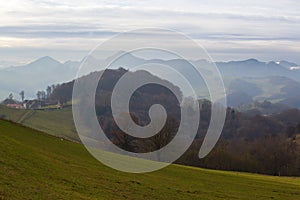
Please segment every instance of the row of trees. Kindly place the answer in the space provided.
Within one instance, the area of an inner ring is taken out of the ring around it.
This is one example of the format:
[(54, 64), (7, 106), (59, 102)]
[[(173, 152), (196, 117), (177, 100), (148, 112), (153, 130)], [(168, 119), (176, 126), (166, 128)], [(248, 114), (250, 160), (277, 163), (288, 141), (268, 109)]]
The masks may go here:
[(51, 96), (55, 90), (55, 89), (59, 87), (59, 84), (55, 85), (54, 84), (50, 86), (47, 86), (46, 90), (45, 91), (41, 90), (43, 91), (37, 91), (37, 94), (36, 95), (38, 100), (43, 101), (48, 99), (48, 101), (51, 97)]
[(225, 139), (221, 139), (213, 150), (208, 156), (200, 160), (198, 157), (198, 153), (203, 140), (200, 139), (196, 140), (190, 148), (176, 163), (205, 168), (215, 169), (219, 170), (240, 171), (273, 175), (282, 176), (300, 176), (300, 151), (299, 145), (293, 139), (289, 139), (282, 135), (277, 136), (270, 136), (262, 138), (257, 138), (251, 141), (240, 138), (232, 140)]
[[(37, 99), (37, 100), (42, 101), (49, 99), (50, 99), (53, 92), (57, 88), (60, 86), (59, 84), (55, 85), (54, 84), (50, 86), (47, 86), (46, 90), (37, 91), (36, 95)], [(22, 92), (21, 90), (19, 94), (20, 96), (21, 102), (24, 102), (25, 98), (25, 92), (23, 89)], [(11, 92), (8, 97), (7, 98), (7, 99), (12, 100), (14, 99), (14, 96)]]
[[(241, 171), (282, 176), (300, 176), (300, 145), (297, 141), (297, 138), (300, 133), (300, 110), (288, 110), (284, 112), (270, 116), (251, 116), (241, 113), (229, 108), (227, 111), (227, 116), (222, 136), (217, 145), (209, 155), (203, 159), (199, 159), (198, 154), (208, 127), (210, 118), (210, 112), (209, 103), (202, 108), (200, 126), (198, 133), (194, 142), (182, 157), (176, 163), (220, 170)], [(99, 122), (102, 128), (113, 143), (128, 151), (142, 153), (151, 152), (160, 149), (169, 143), (175, 135), (180, 121), (175, 118), (169, 117), (164, 127), (159, 133), (152, 137), (144, 139), (135, 138), (121, 131), (115, 123), (110, 113), (109, 105), (105, 107), (96, 107), (99, 118)], [(144, 119), (136, 117), (135, 113), (124, 113), (121, 117), (124, 122), (131, 118), (137, 125), (142, 123), (138, 120)], [(290, 115), (290, 119), (283, 116)]]

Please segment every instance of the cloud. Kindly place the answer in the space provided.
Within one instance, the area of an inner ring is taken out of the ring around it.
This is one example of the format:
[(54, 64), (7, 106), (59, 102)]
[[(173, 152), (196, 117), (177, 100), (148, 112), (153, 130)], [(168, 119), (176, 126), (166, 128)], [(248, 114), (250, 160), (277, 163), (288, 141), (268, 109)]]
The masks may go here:
[[(157, 27), (173, 29), (181, 32), (200, 42), (206, 47), (215, 51), (223, 50), (230, 47), (234, 50), (238, 46), (246, 49), (257, 48), (263, 44), (266, 56), (269, 49), (284, 49), (290, 52), (296, 52), (300, 50), (294, 44), (299, 44), (300, 16), (298, 9), (300, 5), (299, 1), (286, 0), (276, 1), (265, 1), (251, 0), (239, 1), (231, 0), (225, 1), (193, 0), (181, 1), (177, 0), (169, 1), (147, 0), (106, 0), (102, 1), (88, 0), (84, 2), (77, 0), (54, 1), (50, 0), (12, 0), (6, 2), (0, 9), (0, 47), (27, 49), (37, 48), (73, 50), (75, 45), (77, 49), (83, 50), (92, 49), (96, 44), (120, 32), (147, 27)], [(236, 53), (244, 52), (239, 49)]]
[(52, 25), (47, 26), (43, 25), (31, 25), (27, 26), (4, 26), (0, 27), (0, 36), (6, 37), (29, 38), (62, 38), (85, 37), (89, 36), (98, 37), (104, 37), (111, 36), (117, 34), (117, 32), (104, 30), (98, 30), (93, 27), (76, 26), (72, 26), (66, 25), (65, 26), (61, 25), (54, 26)]

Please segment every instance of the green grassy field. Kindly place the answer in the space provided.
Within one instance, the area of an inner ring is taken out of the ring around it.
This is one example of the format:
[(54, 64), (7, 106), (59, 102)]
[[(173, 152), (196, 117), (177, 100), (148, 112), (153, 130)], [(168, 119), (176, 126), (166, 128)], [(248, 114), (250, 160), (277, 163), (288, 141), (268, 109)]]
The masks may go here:
[(131, 174), (119, 172), (104, 166), (92, 157), (89, 154), (82, 145), (55, 137), (9, 122), (0, 120), (0, 199), (201, 199), (205, 200), (224, 199), (262, 199), (295, 200), (300, 199), (300, 178), (275, 177), (232, 172), (215, 171), (175, 165), (172, 165), (162, 170), (156, 172), (144, 174)]
[(77, 135), (73, 121), (71, 107), (68, 107), (61, 110), (23, 110), (8, 108), (0, 104), (0, 116), (5, 119), (19, 123), (24, 125), (41, 131), (58, 137), (66, 138), (72, 140), (79, 141), (78, 135)]

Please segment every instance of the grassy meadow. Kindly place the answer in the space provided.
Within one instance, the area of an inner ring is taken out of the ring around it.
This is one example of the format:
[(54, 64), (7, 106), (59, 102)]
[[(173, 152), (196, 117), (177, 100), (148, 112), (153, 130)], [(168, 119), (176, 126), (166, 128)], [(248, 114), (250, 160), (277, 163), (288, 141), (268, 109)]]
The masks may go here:
[(238, 199), (244, 200), (263, 199), (294, 200), (300, 199), (300, 178), (275, 177), (244, 173), (218, 171), (201, 169), (176, 165), (172, 165), (162, 170), (155, 172), (143, 174), (133, 174), (118, 172), (103, 165), (92, 157), (81, 144), (72, 142), (48, 135), (43, 133), (11, 122), (0, 120), (0, 199), (189, 199), (201, 199), (206, 200), (229, 199), (227, 200)]
[(68, 107), (60, 110), (26, 110), (9, 108), (0, 104), (0, 117), (14, 122), (19, 123), (37, 130), (59, 137), (65, 138), (69, 140), (80, 141), (77, 134), (75, 128), (72, 115), (72, 108)]

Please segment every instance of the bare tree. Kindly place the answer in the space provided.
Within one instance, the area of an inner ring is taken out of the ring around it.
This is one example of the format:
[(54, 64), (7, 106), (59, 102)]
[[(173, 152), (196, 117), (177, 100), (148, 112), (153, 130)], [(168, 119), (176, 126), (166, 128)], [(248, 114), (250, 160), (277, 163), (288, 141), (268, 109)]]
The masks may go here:
[(24, 90), (23, 92), (22, 90), (19, 94), (21, 98), (22, 102), (24, 102), (25, 94)]
[(131, 132), (131, 128), (130, 121), (132, 120), (136, 123), (138, 122), (138, 118), (136, 118), (133, 114), (125, 113), (121, 113), (118, 117), (118, 121), (124, 126), (126, 130), (123, 130), (126, 132), (124, 132), (120, 129), (112, 131), (112, 135), (114, 136), (114, 143), (116, 144), (123, 149), (129, 151), (133, 151), (134, 147), (133, 141), (133, 137), (128, 134), (129, 133)]
[(38, 91), (36, 95), (37, 95), (37, 99), (40, 100), (41, 100), (41, 91)]
[(8, 97), (8, 99), (12, 100), (13, 98), (13, 94), (11, 92)]
[(45, 100), (46, 98), (46, 92), (45, 91), (41, 91), (40, 95), (41, 93), (41, 100)]
[[(178, 124), (177, 120), (176, 120), (172, 118), (168, 118), (164, 126), (160, 131), (160, 132), (153, 136), (145, 139), (139, 140), (134, 141), (136, 149), (139, 152), (149, 152), (158, 150), (162, 148), (170, 142), (176, 134), (177, 132)], [(161, 160), (161, 156), (159, 150), (157, 153), (157, 160)]]
[(50, 98), (52, 91), (52, 87), (48, 86), (46, 90), (46, 94), (47, 92), (46, 97), (49, 98)]

